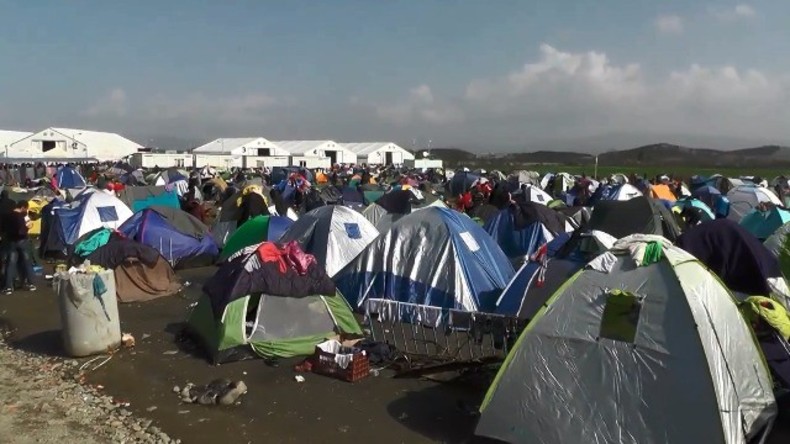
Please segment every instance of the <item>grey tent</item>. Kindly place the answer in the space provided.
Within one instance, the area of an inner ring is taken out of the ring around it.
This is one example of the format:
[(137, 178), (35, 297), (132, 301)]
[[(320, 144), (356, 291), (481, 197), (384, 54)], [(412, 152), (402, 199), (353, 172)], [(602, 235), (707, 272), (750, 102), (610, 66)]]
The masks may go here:
[[(618, 241), (611, 251), (597, 257), (558, 290), (525, 329), (500, 370), (483, 403), (476, 434), (509, 442), (548, 443), (620, 443), (629, 444), (670, 443), (744, 443), (769, 429), (777, 411), (769, 373), (751, 332), (725, 286), (696, 259), (659, 236), (632, 236)], [(642, 256), (640, 250), (655, 254)]]
[(320, 265), (326, 270), (327, 274), (331, 277), (354, 259), (372, 242), (378, 237), (379, 231), (361, 214), (345, 206), (330, 205), (317, 208), (305, 214), (290, 226), (280, 238), (279, 243), (286, 243), (292, 241), (297, 241), (305, 252), (313, 254)]

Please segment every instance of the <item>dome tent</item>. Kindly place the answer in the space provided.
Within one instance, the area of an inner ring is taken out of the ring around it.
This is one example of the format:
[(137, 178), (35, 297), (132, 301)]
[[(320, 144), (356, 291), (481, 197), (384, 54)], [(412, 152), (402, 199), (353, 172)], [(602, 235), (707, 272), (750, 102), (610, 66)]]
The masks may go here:
[[(689, 254), (657, 236), (634, 236), (618, 241), (612, 251), (599, 256), (558, 290), (524, 330), (496, 377), (483, 402), (476, 434), (508, 442), (581, 442), (624, 443), (709, 442), (744, 443), (771, 426), (777, 411), (770, 376), (749, 328), (724, 285)], [(651, 261), (630, 252), (631, 247), (655, 253)]]
[(133, 215), (130, 209), (121, 201), (113, 195), (103, 192), (94, 192), (83, 194), (69, 205), (58, 207), (56, 204), (53, 208), (52, 226), (48, 229), (56, 231), (48, 235), (50, 239), (54, 236), (61, 241), (63, 245), (74, 245), (78, 239), (91, 231), (101, 228), (117, 229)]
[(276, 216), (267, 216), (261, 215), (249, 220), (240, 226), (228, 239), (221, 252), (219, 260), (224, 261), (237, 252), (245, 247), (267, 241), (278, 241), (285, 231), (293, 224), (292, 220), (286, 217)]
[[(221, 266), (213, 277), (203, 286), (204, 293), (188, 320), (189, 329), (200, 339), (215, 364), (260, 356), (266, 358), (285, 358), (312, 354), (316, 344), (339, 334), (361, 335), (362, 331), (345, 299), (336, 290), (334, 285), (320, 266), (315, 263), (313, 258), (300, 252), (294, 243), (282, 250), (269, 241), (259, 245), (247, 247)], [(298, 255), (309, 264), (302, 274), (290, 264), (283, 269), (279, 267), (283, 260), (288, 263), (293, 255)]]
[(390, 230), (382, 234), (357, 257), (334, 277), (340, 291), (355, 309), (362, 309), (369, 300), (397, 301), (443, 309), (454, 309), (468, 312), (493, 311), (498, 296), (515, 273), (508, 259), (493, 239), (469, 217), (446, 208), (430, 207), (407, 215), (394, 223)]
[(119, 231), (129, 238), (154, 248), (171, 263), (177, 268), (185, 268), (208, 265), (213, 263), (219, 253), (219, 248), (211, 236), (207, 227), (195, 217), (183, 211), (169, 207), (152, 206), (136, 213), (120, 227)]
[(54, 177), (56, 186), (60, 189), (78, 189), (85, 188), (87, 184), (84, 178), (72, 166), (66, 165), (58, 169)]
[(361, 214), (349, 208), (342, 206), (331, 205), (317, 208), (305, 214), (285, 231), (280, 238), (281, 244), (296, 240), (304, 251), (315, 256), (317, 261), (326, 270), (328, 275), (332, 277), (362, 252), (379, 234), (378, 230)]

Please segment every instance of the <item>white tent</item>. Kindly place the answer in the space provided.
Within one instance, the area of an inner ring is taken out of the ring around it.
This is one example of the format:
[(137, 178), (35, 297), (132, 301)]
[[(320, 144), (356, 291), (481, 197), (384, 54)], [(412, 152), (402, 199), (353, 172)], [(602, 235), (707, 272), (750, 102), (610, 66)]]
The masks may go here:
[(766, 188), (754, 185), (739, 185), (728, 192), (726, 196), (730, 202), (730, 212), (727, 218), (739, 222), (743, 217), (753, 209), (762, 203), (766, 203), (781, 206), (783, 205), (777, 196), (770, 190)]
[(135, 154), (143, 147), (139, 144), (114, 133), (92, 131), (66, 128), (48, 128), (9, 144), (7, 157), (14, 158), (28, 158), (40, 160), (53, 159), (95, 159), (99, 161), (114, 161)]
[[(476, 434), (508, 442), (655, 444), (672, 443), (744, 443), (769, 429), (777, 411), (770, 375), (752, 334), (725, 285), (692, 256), (658, 236), (633, 236), (617, 241), (612, 250), (596, 258), (558, 290), (527, 326), (502, 366), (483, 403)], [(661, 259), (645, 262), (645, 249), (661, 252)]]

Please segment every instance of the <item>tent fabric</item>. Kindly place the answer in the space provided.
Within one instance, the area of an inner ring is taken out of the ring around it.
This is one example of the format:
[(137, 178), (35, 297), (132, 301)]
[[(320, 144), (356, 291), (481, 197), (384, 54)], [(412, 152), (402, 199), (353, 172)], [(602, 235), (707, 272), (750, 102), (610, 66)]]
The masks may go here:
[(494, 310), (498, 296), (515, 273), (507, 257), (487, 233), (467, 216), (445, 208), (431, 207), (411, 213), (395, 222), (389, 231), (381, 235), (334, 277), (340, 291), (355, 309), (362, 309), (368, 299), (383, 299), (448, 309), (455, 309), (470, 312)]
[(258, 216), (247, 221), (232, 234), (228, 239), (222, 250), (219, 260), (222, 261), (246, 247), (268, 241), (272, 241), (277, 242), (289, 227), (293, 224), (292, 220), (286, 217), (276, 216)]
[(505, 254), (510, 258), (530, 256), (534, 253), (543, 245), (551, 241), (554, 236), (540, 221), (534, 221), (525, 227), (517, 228), (514, 214), (511, 209), (506, 209), (501, 211), (494, 217), (488, 220), (483, 228), (497, 243)]
[(273, 249), (285, 254), (285, 249), (281, 249), (271, 242), (266, 242), (261, 244), (243, 249), (220, 266), (216, 273), (205, 283), (203, 288), (204, 292), (210, 296), (215, 315), (220, 316), (226, 305), (235, 300), (250, 294), (263, 293), (280, 296), (299, 297), (313, 295), (333, 295), (337, 288), (321, 266), (314, 262), (308, 266), (305, 272), (301, 273), (293, 268), (287, 268), (281, 272), (278, 263), (264, 261), (260, 254), (268, 249)]
[(678, 238), (677, 245), (694, 256), (720, 278), (730, 289), (749, 295), (771, 295), (771, 289), (768, 283), (769, 278), (781, 277), (781, 273), (778, 261), (764, 245), (740, 225), (725, 219), (721, 219), (703, 223), (690, 229)]
[(132, 186), (126, 188), (119, 193), (119, 198), (135, 213), (152, 206), (180, 208), (180, 203), (177, 193), (173, 190), (169, 191), (163, 186)]
[(133, 215), (130, 209), (122, 202), (114, 196), (103, 192), (93, 192), (82, 196), (67, 206), (54, 209), (54, 217), (56, 221), (52, 228), (59, 230), (58, 234), (66, 245), (73, 245), (81, 237), (91, 231), (101, 228), (117, 229)]
[[(621, 443), (718, 442), (731, 444), (747, 442), (773, 421), (777, 410), (771, 387), (771, 378), (750, 331), (727, 290), (716, 277), (684, 251), (665, 245), (663, 261), (636, 268), (628, 252), (605, 255), (615, 258), (607, 273), (586, 267), (559, 289), (528, 325), (502, 365), (482, 405), (476, 434), (508, 442), (580, 442)], [(620, 313), (615, 310), (620, 296), (629, 302)], [(631, 337), (613, 338), (612, 326)], [(609, 289), (619, 290), (619, 297)]]
[(782, 207), (782, 203), (774, 193), (765, 188), (754, 185), (740, 185), (727, 192), (726, 196), (730, 203), (729, 207), (730, 209), (728, 218), (740, 223), (744, 216), (762, 204), (766, 203)]
[(665, 200), (672, 202), (675, 202), (676, 198), (675, 194), (671, 190), (668, 185), (664, 184), (656, 184), (651, 186), (650, 191), (653, 198)]
[(778, 229), (764, 242), (764, 246), (771, 252), (772, 256), (778, 260), (782, 274), (786, 279), (790, 279), (790, 223), (787, 223)]
[(202, 235), (198, 233), (198, 227), (203, 224), (187, 213), (180, 214), (175, 211), (168, 215), (160, 213), (155, 207), (146, 209), (135, 214), (124, 223), (118, 230), (127, 237), (154, 248), (171, 263), (178, 267), (184, 267), (201, 266), (211, 264), (219, 254), (219, 249), (214, 239), (210, 236), (208, 228), (204, 226)]
[(590, 203), (595, 203), (601, 200), (626, 201), (634, 198), (643, 196), (642, 192), (634, 186), (626, 182), (620, 184), (599, 186), (590, 198)]
[(605, 232), (617, 238), (622, 238), (636, 233), (662, 235), (673, 241), (680, 235), (680, 229), (670, 212), (660, 204), (647, 197), (639, 197), (626, 201), (601, 201), (594, 207), (588, 228)]
[(181, 284), (171, 266), (157, 251), (150, 247), (128, 239), (113, 238), (106, 244), (98, 248), (85, 258), (92, 263), (114, 271), (116, 282), (117, 299), (124, 303), (148, 301), (154, 299), (175, 294), (181, 289)]
[(746, 214), (740, 222), (741, 226), (760, 240), (765, 240), (769, 237), (782, 226), (790, 221), (790, 211), (778, 207), (774, 207), (763, 211), (756, 209)]
[(305, 252), (314, 255), (319, 264), (324, 268), (329, 276), (333, 276), (361, 253), (379, 235), (379, 231), (361, 214), (348, 208), (340, 206), (324, 206), (305, 214), (285, 231), (280, 238), (280, 242), (284, 243), (296, 241)]
[(347, 304), (340, 294), (330, 295), (313, 295), (296, 298), (260, 294), (247, 295), (228, 304), (220, 317), (214, 316), (210, 296), (204, 294), (190, 316), (188, 324), (204, 345), (214, 363), (222, 363), (254, 357), (273, 358), (288, 358), (313, 354), (316, 345), (339, 334), (350, 335), (361, 335), (362, 331)]
[(87, 186), (85, 179), (71, 166), (63, 166), (55, 173), (55, 183), (59, 189), (72, 189), (83, 188)]

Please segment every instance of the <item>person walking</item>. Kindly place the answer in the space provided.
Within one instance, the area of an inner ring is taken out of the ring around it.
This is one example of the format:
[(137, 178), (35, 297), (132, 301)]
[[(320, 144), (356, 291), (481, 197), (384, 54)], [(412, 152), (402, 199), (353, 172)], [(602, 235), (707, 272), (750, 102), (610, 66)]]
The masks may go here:
[(13, 212), (0, 216), (3, 220), (1, 225), (3, 229), (3, 255), (5, 259), (4, 292), (7, 296), (13, 293), (15, 280), (18, 271), (23, 285), (28, 291), (35, 291), (36, 287), (33, 283), (34, 272), (30, 253), (28, 233), (32, 223), (27, 219), (28, 207), (28, 201), (20, 201)]

